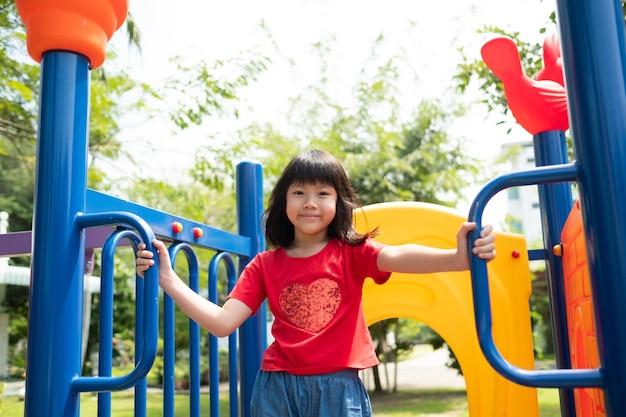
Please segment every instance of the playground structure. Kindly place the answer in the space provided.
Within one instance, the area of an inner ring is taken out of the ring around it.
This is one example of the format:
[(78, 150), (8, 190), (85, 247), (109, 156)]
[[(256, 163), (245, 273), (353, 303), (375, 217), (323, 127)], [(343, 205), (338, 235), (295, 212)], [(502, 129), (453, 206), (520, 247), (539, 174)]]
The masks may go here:
[[(471, 282), (468, 271), (417, 275), (394, 273), (385, 285), (377, 285), (370, 280), (365, 281), (363, 292), (363, 308), (369, 325), (381, 320), (398, 317), (406, 317), (423, 322), (439, 334), (453, 351), (459, 362), (466, 382), (469, 411), (471, 416), (489, 416), (530, 417), (539, 415), (536, 390), (513, 383), (498, 375), (486, 361), (480, 350), (474, 322)], [(534, 365), (532, 340), (529, 316), (530, 274), (525, 240), (523, 236), (500, 233), (497, 238), (499, 256), (489, 264), (492, 305), (497, 317), (494, 324), (494, 332), (498, 345), (510, 361), (523, 368), (532, 369)], [(356, 229), (371, 230), (376, 224), (384, 232), (376, 239), (387, 244), (415, 243), (444, 248), (456, 248), (456, 231), (465, 218), (456, 211), (427, 203), (397, 202), (368, 205), (356, 217)], [(420, 227), (407, 228), (410, 223)]]
[[(539, 185), (545, 250), (527, 251), (519, 238), (508, 236), (498, 240), (498, 257), (491, 266), (473, 256), (471, 278), (459, 276), (433, 277), (427, 282), (413, 280), (408, 289), (402, 275), (380, 289), (364, 288), (364, 305), (369, 323), (398, 314), (424, 321), (439, 332), (452, 346), (468, 379), (468, 399), (472, 416), (533, 415), (526, 406), (536, 404), (533, 387), (560, 387), (562, 416), (626, 416), (626, 356), (626, 327), (618, 325), (618, 318), (626, 316), (626, 263), (624, 239), (626, 232), (625, 168), (626, 104), (626, 42), (621, 2), (608, 0), (556, 1), (568, 116), (577, 162), (568, 164), (563, 126), (544, 125), (532, 131), (538, 169), (504, 175), (486, 184), (474, 201), (468, 217), (480, 225), (483, 209), (491, 197), (507, 187)], [(103, 64), (107, 41), (123, 22), (127, 12), (126, 0), (77, 1), (17, 0), (18, 9), (26, 26), (29, 54), (42, 65), (31, 279), (25, 416), (77, 417), (81, 392), (99, 392), (99, 415), (110, 415), (110, 392), (135, 387), (136, 415), (145, 415), (146, 375), (155, 359), (158, 334), (158, 287), (155, 267), (137, 284), (136, 368), (124, 377), (111, 377), (105, 343), (101, 348), (99, 377), (81, 376), (80, 358), (85, 252), (103, 248), (102, 298), (110, 297), (114, 249), (122, 241), (150, 243), (155, 235), (173, 242), (172, 256), (182, 251), (188, 260), (192, 284), (198, 272), (192, 245), (217, 251), (212, 268), (224, 264), (231, 282), (236, 276), (234, 256), (241, 267), (264, 247), (259, 223), (263, 205), (260, 165), (244, 162), (237, 169), (239, 234), (232, 234), (86, 189), (89, 71)], [(532, 371), (532, 349), (528, 347), (528, 321), (521, 318), (522, 304), (529, 295), (528, 283), (517, 277), (527, 273), (527, 259), (547, 260), (558, 369), (546, 371)], [(446, 244), (451, 233), (444, 227), (460, 220), (440, 209), (396, 206), (367, 208), (367, 222), (380, 218), (381, 229), (387, 231), (381, 238)], [(265, 343), (263, 314), (250, 318), (239, 331), (240, 400), (235, 389), (230, 411), (247, 416), (250, 392)], [(478, 347), (459, 348), (463, 330), (444, 320), (436, 320), (439, 300), (451, 296), (475, 315), (475, 335), (466, 334)], [(411, 235), (391, 233), (399, 212), (422, 225), (436, 222), (421, 221), (412, 210), (435, 219), (442, 232)], [(165, 353), (164, 415), (173, 415), (173, 399), (169, 366), (174, 364), (170, 346)], [(198, 391), (191, 376), (190, 415), (199, 415)], [(577, 284), (564, 285), (561, 278), (582, 275), (583, 292), (567, 294)], [(487, 379), (488, 394), (476, 394), (476, 376)], [(568, 182), (577, 182), (581, 201), (574, 206)], [(172, 336), (171, 318), (166, 311), (164, 338)], [(532, 398), (509, 409), (506, 398)], [(108, 322), (101, 323), (101, 341), (110, 339)], [(551, 249), (563, 243), (563, 262)], [(510, 289), (499, 285), (500, 278), (514, 282)], [(570, 253), (587, 254), (570, 263)], [(455, 280), (459, 288), (444, 287)], [(199, 332), (191, 322), (191, 334)]]

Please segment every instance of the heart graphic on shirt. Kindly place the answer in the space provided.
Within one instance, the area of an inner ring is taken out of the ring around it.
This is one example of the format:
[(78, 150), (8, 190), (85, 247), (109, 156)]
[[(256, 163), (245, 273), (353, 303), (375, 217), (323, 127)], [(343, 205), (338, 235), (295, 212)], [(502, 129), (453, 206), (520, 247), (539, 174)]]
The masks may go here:
[(279, 296), (279, 305), (286, 318), (294, 325), (304, 330), (312, 332), (317, 332), (324, 328), (331, 320), (335, 315), (341, 301), (341, 293), (338, 284), (333, 280), (324, 278), (316, 280), (309, 285), (293, 284), (283, 288)]

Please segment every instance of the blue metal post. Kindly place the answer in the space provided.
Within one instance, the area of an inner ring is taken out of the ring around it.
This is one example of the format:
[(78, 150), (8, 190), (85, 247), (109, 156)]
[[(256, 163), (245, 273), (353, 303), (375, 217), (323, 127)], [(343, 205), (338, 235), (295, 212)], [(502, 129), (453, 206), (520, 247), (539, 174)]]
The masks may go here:
[(32, 276), (30, 288), (25, 416), (76, 417), (79, 411), (79, 395), (71, 389), (71, 381), (81, 370), (81, 349), (84, 263), (82, 233), (74, 221), (76, 214), (85, 210), (86, 172), (87, 168), (89, 81), (89, 60), (85, 57), (71, 52), (53, 51), (44, 54), (41, 67), (41, 86), (33, 226)]
[(604, 390), (608, 417), (626, 416), (626, 356), (623, 351), (626, 346), (626, 327), (621, 324), (626, 314), (626, 175), (625, 171), (626, 151), (626, 84), (625, 80), (626, 56), (624, 18), (620, 0), (587, 0), (573, 1), (557, 0), (557, 14), (560, 26), (562, 50), (573, 140), (579, 167), (580, 200), (586, 240), (600, 358), (605, 384)]
[[(542, 221), (544, 246), (547, 264), (547, 277), (550, 302), (554, 348), (557, 367), (562, 370), (571, 368), (570, 354), (568, 338), (567, 311), (565, 300), (565, 295), (563, 267), (561, 258), (554, 255), (552, 250), (553, 246), (560, 243), (560, 234), (573, 205), (571, 183), (557, 183), (555, 184), (542, 184), (538, 185), (539, 198)], [(546, 131), (533, 136), (533, 140), (536, 165), (541, 166), (564, 164), (568, 163), (567, 145), (565, 136), (563, 131)], [(575, 406), (573, 389), (560, 389), (560, 396), (561, 412), (563, 417), (575, 416)]]
[[(261, 219), (264, 207), (262, 181), (262, 167), (259, 163), (243, 162), (237, 166), (237, 207), (239, 231), (240, 234), (251, 238), (250, 258), (240, 257), (240, 266), (241, 270), (251, 259), (254, 255), (264, 250), (265, 246), (264, 236), (262, 232)], [(251, 416), (250, 404), (252, 389), (257, 373), (260, 368), (263, 354), (267, 344), (266, 331), (266, 316), (265, 309), (263, 305), (255, 316), (248, 319), (239, 329), (240, 344), (241, 396), (241, 405), (242, 415), (246, 417)]]

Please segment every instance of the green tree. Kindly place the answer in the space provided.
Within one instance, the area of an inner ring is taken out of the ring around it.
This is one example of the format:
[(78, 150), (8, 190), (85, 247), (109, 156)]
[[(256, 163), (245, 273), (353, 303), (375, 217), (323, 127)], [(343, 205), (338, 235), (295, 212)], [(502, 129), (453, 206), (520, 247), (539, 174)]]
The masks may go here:
[[(22, 22), (16, 10), (14, 0), (1, 0), (0, 5), (0, 88), (0, 168), (3, 173), (0, 183), (0, 207), (11, 214), (11, 231), (27, 230), (31, 228), (32, 219), (36, 137), (39, 88), (40, 66), (32, 61), (27, 53), (25, 33)], [(147, 88), (132, 81), (123, 72), (105, 75), (102, 69), (92, 77), (90, 132), (90, 153), (94, 157), (116, 158), (120, 148), (115, 138), (119, 131), (119, 118), (127, 111), (120, 103), (122, 98), (139, 88)], [(131, 44), (137, 46), (140, 41), (139, 32), (131, 16), (127, 21), (126, 26)], [(103, 182), (102, 173), (95, 170), (90, 173), (91, 187)], [(144, 98), (140, 95), (131, 106), (137, 107), (142, 105)]]
[[(117, 80), (107, 74), (106, 83), (102, 80), (94, 87), (109, 90), (109, 96), (100, 96), (100, 101), (91, 104), (97, 108), (110, 108), (109, 113), (120, 117), (127, 112), (142, 112), (150, 117), (167, 116), (172, 122), (174, 134), (201, 124), (209, 118), (238, 117), (239, 91), (254, 82), (259, 74), (264, 71), (269, 61), (265, 57), (244, 52), (239, 57), (225, 61), (191, 63), (187, 64), (179, 57), (173, 59), (177, 64), (178, 76), (169, 78), (162, 87), (154, 89), (146, 85), (140, 85), (140, 92), (151, 98), (150, 104), (131, 102), (129, 108), (122, 108), (119, 103), (124, 103), (121, 97), (115, 97), (112, 93), (132, 82), (127, 78)], [(209, 180), (210, 188), (191, 181), (171, 184), (151, 179), (139, 179), (130, 186), (117, 190), (136, 203), (226, 230), (235, 231), (236, 219), (232, 214), (235, 205), (234, 194), (230, 188), (224, 188), (219, 180)], [(113, 333), (133, 338), (134, 317), (131, 313), (134, 308), (134, 269), (122, 268), (121, 265), (134, 265), (133, 254), (121, 250), (119, 264), (116, 259), (118, 277), (115, 298), (116, 314)], [(98, 152), (100, 158), (117, 158), (123, 151), (117, 139), (120, 128), (115, 119), (103, 119), (97, 125), (92, 126), (94, 147), (102, 147), (106, 152)], [(178, 313), (177, 320), (176, 346), (179, 353), (188, 347), (188, 327), (183, 323), (189, 319)], [(201, 263), (200, 270), (205, 272), (213, 252), (202, 251), (198, 255)], [(175, 268), (184, 276), (188, 275), (185, 256), (178, 256)], [(95, 351), (97, 340), (97, 325), (91, 328), (88, 351)], [(99, 315), (99, 302), (97, 298), (92, 307), (93, 322), (97, 324)], [(231, 169), (235, 169), (232, 160), (222, 158), (221, 162)], [(101, 180), (94, 188), (105, 189), (111, 185)], [(226, 279), (224, 271), (220, 270), (220, 284), (225, 287)], [(102, 171), (95, 171), (92, 166), (90, 173), (99, 180)], [(200, 286), (207, 289), (206, 275)], [(124, 155), (133, 162), (132, 155)], [(174, 107), (168, 103), (177, 103)]]
[(23, 32), (20, 19), (16, 16), (13, 1), (5, 0), (0, 5), (0, 85), (0, 168), (3, 174), (0, 180), (0, 207), (11, 214), (10, 230), (29, 230), (31, 224), (33, 195), (32, 184), (34, 180), (37, 102), (39, 69), (28, 63), (30, 59), (24, 59), (26, 52)]

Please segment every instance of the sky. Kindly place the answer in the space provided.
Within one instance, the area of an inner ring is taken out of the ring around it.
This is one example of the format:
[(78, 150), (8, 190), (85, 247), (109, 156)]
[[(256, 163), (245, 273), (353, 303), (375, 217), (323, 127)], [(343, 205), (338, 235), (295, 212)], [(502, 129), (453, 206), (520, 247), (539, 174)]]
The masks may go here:
[[(247, 103), (255, 110), (243, 118), (280, 123), (288, 109), (288, 98), (296, 94), (318, 74), (318, 63), (313, 58), (311, 45), (332, 36), (336, 38), (337, 49), (328, 71), (337, 85), (336, 94), (342, 94), (341, 85), (349, 86), (365, 61), (376, 38), (383, 33), (390, 53), (404, 53), (419, 77), (417, 82), (405, 88), (407, 101), (429, 98), (452, 97), (451, 78), (461, 57), (457, 49), (462, 47), (466, 55), (478, 59), (481, 45), (487, 40), (475, 32), (486, 24), (523, 34), (524, 39), (542, 41), (537, 29), (546, 26), (547, 18), (554, 6), (551, 2), (499, 0), (448, 0), (444, 1), (408, 0), (238, 0), (223, 1), (189, 0), (130, 0), (130, 11), (142, 32), (141, 53), (127, 47), (126, 35), (123, 29), (116, 33), (110, 43), (120, 57), (115, 61), (134, 77), (153, 85), (161, 85), (166, 77), (176, 75), (169, 58), (180, 55), (187, 63), (231, 58), (246, 50), (262, 51), (269, 46), (259, 24), (263, 21), (284, 57), (293, 59), (295, 66), (291, 67), (278, 59), (246, 96)], [(201, 129), (192, 129), (184, 134), (173, 136), (172, 125), (162, 118), (148, 122), (128, 123), (121, 136), (125, 149), (133, 153), (140, 166), (134, 167), (122, 160), (110, 168), (120, 176), (163, 176), (171, 179), (179, 177), (184, 170), (192, 166), (195, 154), (207, 141), (206, 132)], [(451, 128), (453, 134), (462, 135), (468, 142), (470, 150), (489, 164), (497, 154), (501, 141), (529, 140), (530, 136), (520, 129), (507, 138), (504, 130), (485, 120), (486, 109), (476, 106), (466, 117)], [(494, 207), (495, 212), (502, 212), (501, 207)]]

